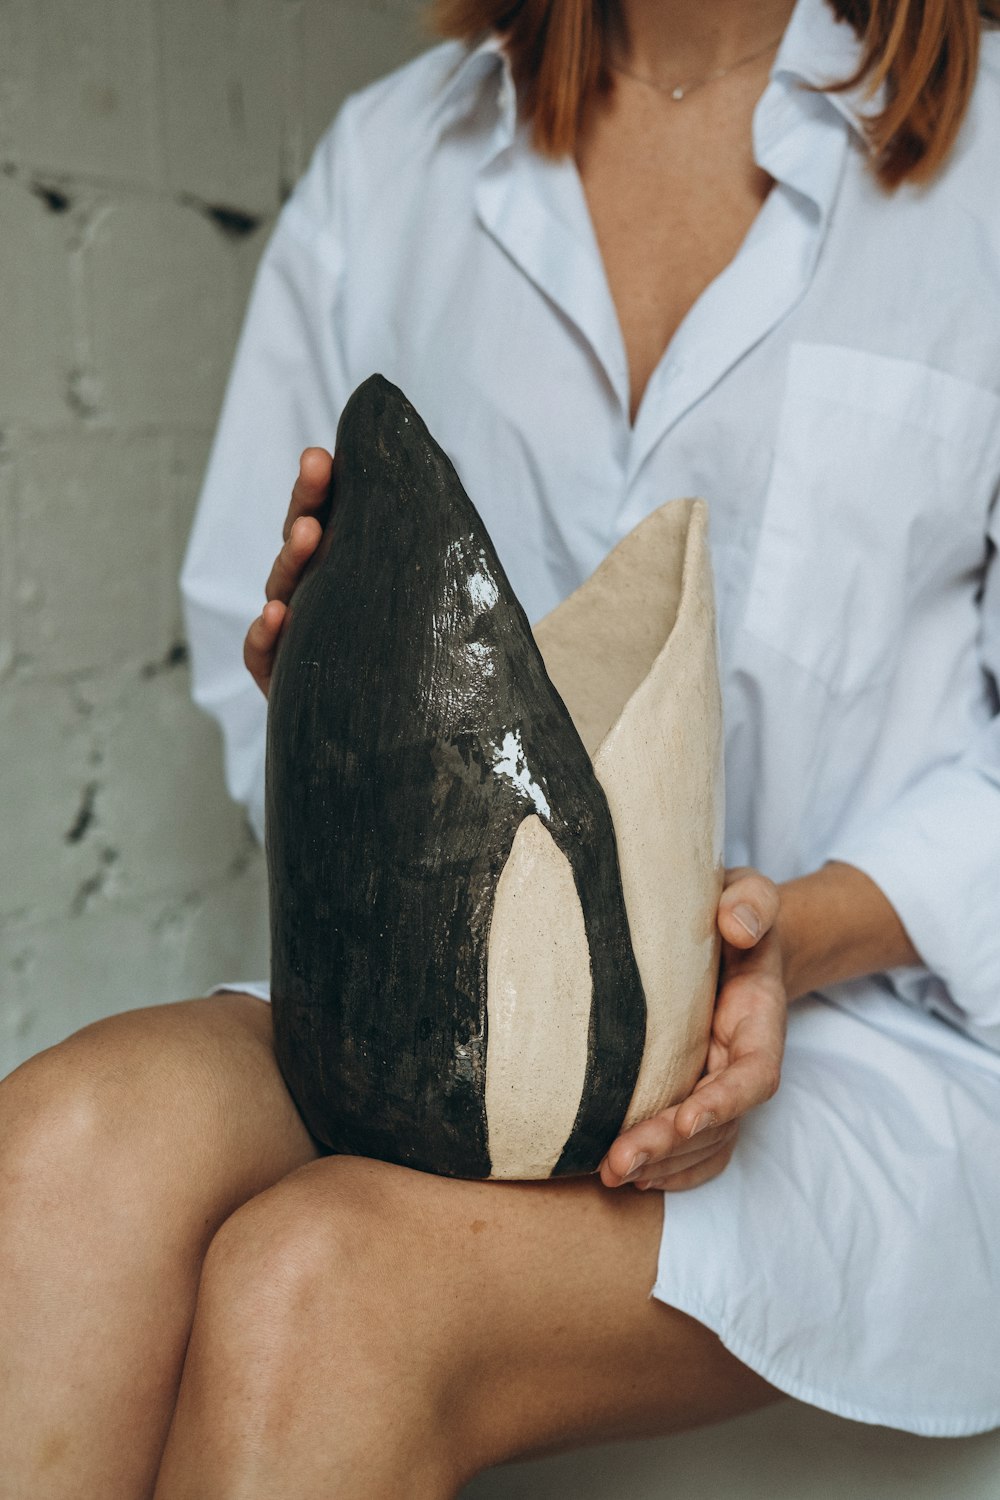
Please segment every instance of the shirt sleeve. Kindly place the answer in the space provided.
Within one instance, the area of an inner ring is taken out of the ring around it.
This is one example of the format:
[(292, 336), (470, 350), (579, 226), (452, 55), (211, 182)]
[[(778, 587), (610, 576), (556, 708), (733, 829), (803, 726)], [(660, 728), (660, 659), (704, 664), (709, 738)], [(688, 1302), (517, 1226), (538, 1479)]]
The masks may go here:
[(281, 213), (258, 270), (233, 365), (182, 568), (180, 584), (191, 659), (193, 697), (221, 726), (224, 748), (226, 782), (232, 797), (244, 805), (257, 838), (263, 839), (266, 701), (243, 664), (244, 635), (263, 605), (266, 580), (281, 544), (283, 524), (302, 449), (313, 444), (333, 449), (338, 418), (348, 395), (339, 307), (343, 277), (344, 147), (346, 105), (318, 148), (307, 173)]
[(960, 757), (929, 769), (865, 826), (848, 829), (827, 856), (859, 868), (879, 886), (894, 907), (926, 968), (894, 971), (889, 977), (899, 994), (958, 1026), (989, 1046), (1000, 1049), (1000, 717), (996, 714), (1000, 677), (1000, 508), (995, 500), (988, 537), (988, 561), (981, 595), (980, 658), (995, 712)]

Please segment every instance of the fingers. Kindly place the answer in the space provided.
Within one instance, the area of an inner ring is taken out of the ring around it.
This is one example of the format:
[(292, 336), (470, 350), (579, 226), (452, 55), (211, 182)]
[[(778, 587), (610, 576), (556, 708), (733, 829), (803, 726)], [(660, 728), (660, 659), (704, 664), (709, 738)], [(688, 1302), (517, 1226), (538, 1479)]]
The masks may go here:
[(304, 450), (300, 458), (299, 474), (294, 485), (290, 504), (283, 528), (283, 546), (270, 573), (265, 590), (266, 597), (287, 603), (299, 580), (304, 567), (318, 545), (329, 510), (331, 498), (332, 457), (326, 449), (311, 447)]
[(333, 460), (331, 454), (323, 448), (309, 447), (304, 450), (300, 458), (299, 473), (292, 491), (291, 501), (283, 529), (283, 538), (287, 543), (296, 519), (304, 515), (315, 516), (322, 525), (325, 521), (329, 503)]
[(244, 642), (244, 660), (247, 668), (266, 697), (268, 693), (276, 645), (286, 613), (286, 605), (279, 601), (269, 601), (265, 605), (261, 615), (251, 625)]
[(697, 1138), (705, 1144), (690, 1143), (688, 1149), (675, 1151), (661, 1162), (652, 1162), (641, 1168), (637, 1176), (630, 1179), (633, 1185), (643, 1191), (650, 1186), (659, 1187), (678, 1178), (688, 1178), (698, 1169), (724, 1155), (727, 1161), (734, 1147), (739, 1128), (738, 1122), (734, 1121)]
[(773, 882), (755, 870), (741, 868), (727, 871), (725, 888), (719, 906), (718, 923), (721, 934), (727, 941), (740, 948), (752, 947), (773, 925), (777, 917), (780, 901), (778, 890)]
[(268, 695), (276, 648), (286, 614), (286, 607), (301, 579), (303, 571), (319, 545), (332, 500), (332, 456), (326, 449), (311, 447), (303, 451), (283, 530), (283, 544), (269, 575), (265, 588), (266, 602), (261, 614), (250, 626), (244, 641), (244, 662), (263, 694)]
[(720, 993), (716, 1016), (716, 1028), (725, 1038), (726, 1065), (701, 1079), (689, 1097), (677, 1106), (674, 1122), (678, 1134), (689, 1139), (703, 1130), (736, 1118), (772, 1098), (779, 1085), (787, 1019), (787, 1002), (780, 976), (766, 965), (766, 955), (762, 953), (758, 972), (745, 971), (730, 978)]
[(696, 1163), (686, 1165), (683, 1169), (636, 1182), (635, 1186), (640, 1190), (659, 1189), (665, 1192), (686, 1191), (712, 1179), (720, 1174), (731, 1160), (736, 1142), (735, 1130), (732, 1139), (704, 1157)]
[(689, 1167), (736, 1134), (736, 1122), (727, 1122), (705, 1130), (693, 1141), (676, 1128), (677, 1106), (667, 1109), (634, 1126), (613, 1143), (600, 1167), (600, 1177), (605, 1186), (616, 1187), (627, 1181), (640, 1180), (663, 1168), (666, 1162), (675, 1160)]
[(271, 570), (265, 589), (266, 600), (289, 601), (307, 563), (314, 553), (322, 535), (322, 526), (316, 517), (302, 517), (295, 520)]
[(668, 1160), (682, 1163), (682, 1172), (693, 1171), (735, 1136), (735, 1124), (744, 1114), (772, 1097), (779, 1085), (788, 1004), (773, 954), (773, 938), (767, 937), (755, 948), (738, 956), (744, 971), (729, 977), (720, 992), (715, 1014), (715, 1035), (710, 1053), (711, 1072), (702, 1077), (686, 1100), (629, 1129), (613, 1143), (600, 1169), (601, 1181), (610, 1188), (652, 1176), (676, 1175), (672, 1169), (655, 1170)]
[(627, 1182), (675, 1191), (709, 1180), (724, 1168), (734, 1148), (740, 1117), (772, 1097), (779, 1085), (787, 1015), (781, 944), (774, 928), (781, 902), (775, 884), (755, 870), (741, 868), (728, 870), (717, 922), (724, 938), (722, 980), (716, 1003), (706, 1071), (688, 1098), (629, 1129), (613, 1143), (599, 1169), (603, 1185), (616, 1188)]
[(714, 1128), (734, 1120), (771, 1098), (776, 1093), (780, 1078), (780, 1052), (776, 1057), (769, 1049), (761, 1048), (750, 1051), (733, 1062), (703, 1088), (699, 1088), (677, 1109), (676, 1130), (686, 1139), (696, 1139), (702, 1131)]
[[(648, 1130), (639, 1155), (649, 1152), (649, 1160), (635, 1167), (628, 1176), (623, 1176), (609, 1168), (607, 1157), (601, 1168), (601, 1177), (605, 1186), (620, 1186), (627, 1183), (641, 1190), (679, 1186), (692, 1186), (717, 1174), (730, 1159), (739, 1130), (739, 1122), (734, 1120), (719, 1126), (707, 1128), (692, 1140), (686, 1140), (674, 1134), (672, 1147), (665, 1152), (654, 1144), (654, 1131)], [(644, 1127), (658, 1125), (659, 1146), (670, 1137), (664, 1127), (663, 1116), (643, 1123)], [(628, 1149), (630, 1155), (636, 1155), (634, 1146)], [(625, 1143), (621, 1137), (615, 1146)], [(670, 1115), (675, 1111), (666, 1111), (663, 1115)]]

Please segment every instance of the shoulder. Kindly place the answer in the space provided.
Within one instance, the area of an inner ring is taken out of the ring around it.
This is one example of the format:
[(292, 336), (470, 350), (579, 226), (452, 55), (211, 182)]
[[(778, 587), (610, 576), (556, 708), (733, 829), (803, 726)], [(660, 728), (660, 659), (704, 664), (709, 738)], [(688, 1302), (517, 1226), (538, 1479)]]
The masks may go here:
[(367, 145), (377, 150), (379, 142), (404, 152), (407, 139), (417, 140), (433, 124), (443, 96), (455, 74), (468, 54), (466, 45), (457, 41), (447, 41), (436, 45), (351, 96), (341, 110), (350, 117), (353, 130), (363, 136)]
[(1000, 27), (983, 26), (978, 71), (969, 106), (950, 157), (946, 162), (939, 178), (943, 195), (981, 225), (1000, 256), (1000, 193), (996, 192), (998, 143), (1000, 139)]
[(348, 206), (352, 214), (362, 212), (373, 196), (396, 182), (412, 181), (414, 166), (432, 150), (438, 136), (441, 105), (454, 75), (470, 51), (462, 42), (449, 41), (433, 46), (405, 64), (348, 97), (317, 144), (309, 166), (285, 208), (294, 219), (302, 217), (319, 230), (330, 230)]

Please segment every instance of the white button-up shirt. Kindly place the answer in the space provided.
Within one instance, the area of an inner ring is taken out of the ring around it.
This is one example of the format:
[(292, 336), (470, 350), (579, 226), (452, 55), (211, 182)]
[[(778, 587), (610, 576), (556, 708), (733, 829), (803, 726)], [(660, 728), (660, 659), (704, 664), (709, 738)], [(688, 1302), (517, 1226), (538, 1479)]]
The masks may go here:
[[(576, 166), (537, 155), (517, 118), (511, 73), (495, 37), (472, 50), (447, 42), (346, 101), (283, 213), (260, 267), (182, 575), (198, 700), (223, 726), (229, 787), (262, 830), (265, 702), (242, 666), (242, 635), (259, 610), (302, 447), (333, 444), (338, 416), (351, 390), (375, 370), (403, 388), (451, 456), (531, 618), (536, 620), (579, 584), (615, 543), (668, 497), (703, 495), (710, 506), (727, 732), (727, 862), (754, 864), (779, 881), (842, 859), (869, 873), (895, 906), (926, 965), (831, 991), (838, 1004), (929, 1025), (899, 1003), (900, 996), (1000, 1046), (1000, 580), (992, 552), (1000, 535), (1000, 33), (984, 32), (981, 72), (956, 151), (933, 185), (884, 194), (865, 163), (862, 95), (811, 94), (799, 84), (845, 78), (858, 60), (856, 36), (821, 0), (798, 0), (752, 122), (755, 159), (776, 181), (734, 259), (691, 307), (650, 379), (632, 426), (626, 352)], [(936, 1025), (943, 1045), (973, 1046)]]

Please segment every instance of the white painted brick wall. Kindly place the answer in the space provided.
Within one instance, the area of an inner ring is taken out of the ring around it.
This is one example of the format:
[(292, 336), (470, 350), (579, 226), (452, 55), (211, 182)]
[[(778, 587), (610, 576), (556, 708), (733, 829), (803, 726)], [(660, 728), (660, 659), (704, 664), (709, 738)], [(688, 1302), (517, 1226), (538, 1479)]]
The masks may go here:
[(0, 1073), (100, 1014), (200, 993), (215, 979), (268, 971), (263, 864), (241, 814), (225, 797), (215, 728), (190, 705), (176, 577), (252, 273), (277, 209), (344, 95), (426, 46), (409, 0), (0, 0)]
[(49, 171), (94, 174), (141, 183), (154, 182), (158, 168), (156, 7), (148, 0), (11, 0), (5, 0), (0, 10), (0, 66), (3, 70), (4, 142), (9, 143), (13, 159)]
[(172, 0), (161, 8), (161, 64), (164, 87), (164, 133), (165, 169), (168, 186), (177, 194), (192, 194), (208, 203), (234, 205), (247, 212), (271, 213), (281, 173), (287, 123), (285, 106), (287, 69), (286, 51), (294, 35), (293, 9), (270, 0), (247, 0), (242, 4), (208, 3), (203, 0)]
[[(10, 425), (17, 424), (43, 429), (66, 424), (69, 418), (65, 392), (76, 362), (68, 227), (64, 218), (49, 211), (24, 181), (0, 176), (0, 378), (0, 431), (8, 438)], [(0, 59), (4, 54), (0, 35)]]

